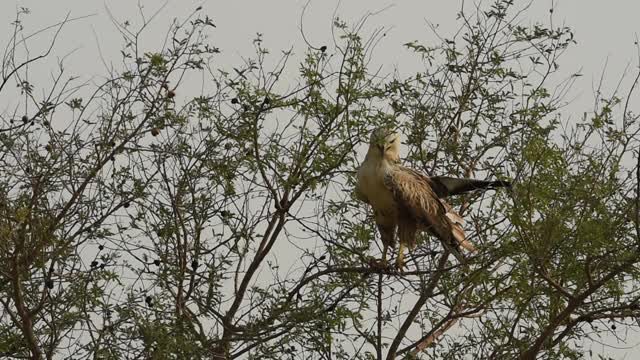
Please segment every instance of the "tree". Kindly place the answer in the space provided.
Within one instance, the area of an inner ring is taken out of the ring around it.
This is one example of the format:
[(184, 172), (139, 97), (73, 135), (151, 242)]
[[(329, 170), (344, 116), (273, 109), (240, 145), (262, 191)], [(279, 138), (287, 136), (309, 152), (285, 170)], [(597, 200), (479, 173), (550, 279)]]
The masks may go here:
[[(335, 18), (336, 47), (310, 46), (298, 66), (297, 81), (287, 81), (295, 54), (284, 51), (274, 67), (261, 35), (254, 40), (256, 56), (241, 66), (216, 69), (215, 24), (198, 9), (186, 21), (172, 23), (161, 51), (143, 53), (140, 38), (149, 23), (117, 25), (123, 39), (123, 69), (112, 72), (103, 84), (76, 84), (61, 63), (52, 85), (37, 85), (28, 80), (29, 69), (50, 52), (34, 58), (20, 50), (28, 45), (20, 11), (2, 63), (1, 94), (19, 95), (14, 113), (2, 113), (0, 128), (0, 301), (4, 310), (0, 323), (0, 354), (10, 358), (198, 358), (299, 359), (490, 358), (550, 359), (581, 358), (588, 352), (575, 340), (622, 334), (640, 313), (636, 286), (640, 239), (640, 167), (637, 160), (638, 124), (629, 104), (638, 76), (625, 94), (599, 95), (596, 108), (574, 123), (561, 112), (564, 94), (576, 73), (552, 90), (549, 86), (559, 74), (559, 56), (574, 42), (571, 29), (519, 24), (525, 10), (506, 0), (500, 0), (460, 13), (460, 30), (437, 46), (406, 43), (427, 64), (425, 71), (403, 78), (372, 71), (367, 67), (383, 31), (364, 36), (366, 19), (352, 27)], [(354, 174), (371, 129), (390, 122), (397, 125), (406, 138), (406, 163), (429, 174), (513, 179), (512, 192), (474, 194), (454, 199), (455, 206), (468, 220), (467, 231), (479, 250), (461, 265), (425, 234), (409, 258), (409, 269), (403, 273), (371, 267), (369, 259), (379, 255), (377, 235), (369, 210), (352, 196)], [(191, 97), (186, 89), (185, 78), (204, 75), (212, 88)], [(67, 19), (55, 27), (50, 50)]]

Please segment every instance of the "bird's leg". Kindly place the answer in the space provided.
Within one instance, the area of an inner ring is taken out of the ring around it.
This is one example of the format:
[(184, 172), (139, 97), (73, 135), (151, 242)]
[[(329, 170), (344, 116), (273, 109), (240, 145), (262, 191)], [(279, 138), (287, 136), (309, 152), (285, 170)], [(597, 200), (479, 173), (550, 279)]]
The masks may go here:
[(378, 228), (380, 233), (383, 246), (383, 250), (382, 259), (375, 261), (373, 261), (370, 263), (372, 267), (380, 269), (387, 269), (387, 254), (389, 251), (389, 247), (393, 247), (396, 229), (396, 224), (388, 224), (383, 222), (384, 218), (380, 218), (381, 214), (377, 212), (376, 215), (376, 220)]
[(402, 271), (405, 265), (404, 262), (404, 256), (403, 252), (404, 248), (404, 243), (402, 242), (400, 242), (398, 250), (398, 256), (396, 260), (396, 266), (397, 270)]
[(382, 260), (381, 260), (384, 266), (385, 265), (386, 267), (387, 261), (387, 255), (388, 249), (389, 247), (387, 243), (383, 244)]

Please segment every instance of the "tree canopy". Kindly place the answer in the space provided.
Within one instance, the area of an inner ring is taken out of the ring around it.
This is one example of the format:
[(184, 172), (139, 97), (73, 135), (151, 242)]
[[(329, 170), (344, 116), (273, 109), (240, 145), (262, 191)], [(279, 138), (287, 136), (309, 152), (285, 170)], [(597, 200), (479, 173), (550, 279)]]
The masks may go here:
[[(0, 89), (0, 215), (0, 354), (6, 358), (347, 359), (578, 359), (590, 356), (584, 340), (622, 339), (639, 326), (640, 203), (639, 126), (631, 99), (640, 71), (630, 87), (607, 94), (597, 90), (595, 106), (576, 117), (562, 112), (566, 91), (579, 74), (560, 72), (561, 55), (575, 42), (571, 28), (521, 22), (525, 12), (510, 0), (495, 0), (458, 15), (459, 31), (440, 35), (440, 44), (404, 43), (424, 65), (424, 70), (405, 77), (369, 68), (383, 31), (366, 31), (366, 17), (355, 25), (336, 18), (333, 24), (334, 45), (309, 46), (304, 55), (267, 50), (260, 34), (253, 40), (255, 55), (242, 64), (217, 64), (216, 37), (225, 35), (201, 9), (171, 25), (162, 48), (144, 53), (141, 38), (148, 24), (115, 23), (123, 39), (121, 67), (110, 71), (104, 81), (80, 83), (60, 61), (50, 84), (28, 76), (32, 68), (48, 56), (65, 21), (47, 29), (54, 34), (50, 47), (37, 55), (26, 50), (33, 39), (25, 29), (26, 9), (20, 10), (1, 62)], [(404, 273), (370, 266), (370, 259), (380, 256), (381, 247), (370, 209), (353, 196), (355, 169), (362, 160), (371, 129), (392, 123), (404, 135), (403, 162), (430, 175), (500, 179), (514, 182), (510, 191), (476, 193), (452, 198), (453, 206), (467, 219), (465, 230), (478, 249), (463, 266), (428, 235), (422, 234)], [(190, 95), (185, 82), (195, 76), (206, 79), (207, 89)]]

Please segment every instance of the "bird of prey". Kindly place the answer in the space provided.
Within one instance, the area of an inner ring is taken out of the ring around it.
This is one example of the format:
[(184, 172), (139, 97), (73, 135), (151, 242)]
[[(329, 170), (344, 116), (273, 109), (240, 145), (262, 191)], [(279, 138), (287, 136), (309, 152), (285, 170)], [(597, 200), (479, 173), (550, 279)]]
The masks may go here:
[(393, 249), (397, 231), (399, 242), (399, 253), (396, 259), (396, 266), (400, 271), (404, 267), (403, 252), (405, 245), (411, 249), (415, 246), (417, 231), (425, 230), (439, 239), (442, 243), (460, 262), (464, 264), (464, 257), (461, 251), (461, 247), (473, 252), (475, 248), (465, 237), (462, 218), (443, 198), (452, 195), (460, 194), (479, 189), (491, 189), (501, 187), (509, 187), (511, 183), (504, 181), (487, 181), (471, 179), (461, 179), (446, 177), (429, 177), (415, 170), (401, 165), (399, 156), (400, 134), (386, 128), (379, 128), (372, 133), (367, 154), (357, 173), (357, 182), (355, 190), (356, 198), (371, 205), (383, 245), (382, 263), (386, 267), (386, 257), (390, 247)]

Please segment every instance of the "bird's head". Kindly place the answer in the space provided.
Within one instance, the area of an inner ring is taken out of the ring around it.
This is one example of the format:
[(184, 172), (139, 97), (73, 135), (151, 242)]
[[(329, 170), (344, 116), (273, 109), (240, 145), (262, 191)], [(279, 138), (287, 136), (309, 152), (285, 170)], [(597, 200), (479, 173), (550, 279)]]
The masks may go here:
[(399, 161), (400, 141), (400, 134), (390, 127), (382, 127), (374, 130), (371, 135), (369, 149), (367, 155), (372, 157), (381, 159), (383, 158), (392, 161)]

